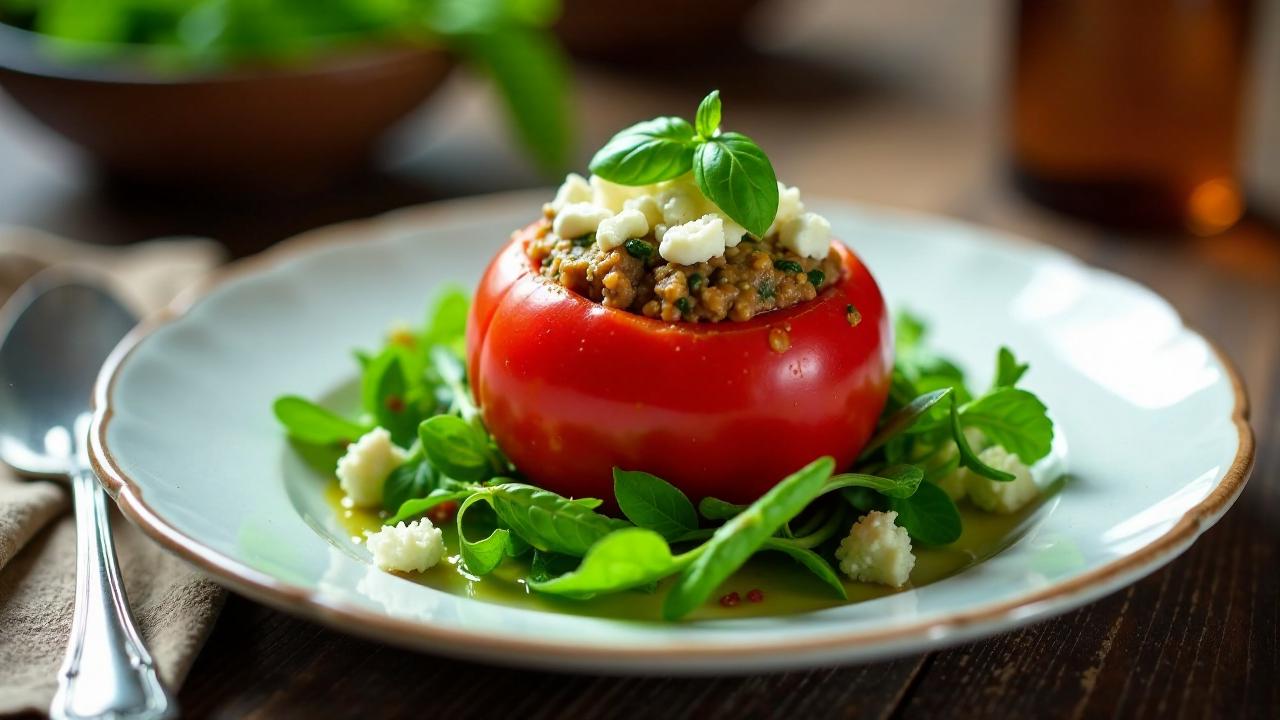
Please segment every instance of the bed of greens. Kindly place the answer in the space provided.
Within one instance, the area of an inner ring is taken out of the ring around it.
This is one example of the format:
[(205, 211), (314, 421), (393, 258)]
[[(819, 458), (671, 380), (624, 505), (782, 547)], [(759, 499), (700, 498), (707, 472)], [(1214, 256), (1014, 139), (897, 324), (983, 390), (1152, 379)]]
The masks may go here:
[(428, 516), (456, 522), (457, 547), (446, 548), (460, 571), (480, 580), (516, 557), (529, 568), (524, 583), (535, 593), (577, 600), (626, 591), (653, 592), (663, 580), (662, 616), (669, 621), (682, 618), (712, 598), (722, 583), (760, 552), (781, 553), (812, 573), (833, 597), (847, 597), (835, 554), (850, 523), (873, 511), (893, 512), (915, 547), (947, 546), (962, 536), (962, 516), (944, 484), (961, 472), (980, 482), (1009, 483), (1015, 475), (984, 462), (972, 442), (978, 436), (1029, 466), (1050, 454), (1055, 429), (1043, 402), (1018, 384), (1029, 368), (1005, 347), (996, 352), (994, 381), (981, 391), (970, 387), (958, 366), (927, 347), (925, 324), (906, 312), (896, 322), (896, 361), (889, 400), (875, 434), (853, 467), (836, 468), (830, 458), (814, 458), (748, 506), (706, 497), (695, 503), (672, 484), (634, 468), (615, 468), (612, 498), (570, 498), (527, 484), (490, 437), (467, 385), (463, 359), (468, 297), (458, 289), (439, 294), (422, 328), (397, 327), (376, 352), (359, 352), (361, 412), (349, 418), (302, 397), (282, 396), (274, 403), (275, 414), (299, 449), (332, 472), (332, 462), (352, 441), (380, 426), (405, 453), (404, 461), (385, 477), (380, 516), (389, 527)]

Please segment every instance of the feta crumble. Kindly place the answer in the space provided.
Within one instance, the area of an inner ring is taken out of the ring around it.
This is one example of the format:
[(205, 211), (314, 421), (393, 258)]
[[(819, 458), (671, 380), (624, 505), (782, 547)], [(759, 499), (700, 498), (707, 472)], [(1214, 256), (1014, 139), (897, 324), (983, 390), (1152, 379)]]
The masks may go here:
[(779, 232), (781, 225), (801, 215), (806, 208), (800, 198), (800, 190), (796, 187), (789, 187), (778, 181), (779, 202), (774, 221), (768, 229), (765, 235), (771, 235)]
[(601, 221), (596, 232), (596, 241), (601, 250), (606, 251), (622, 245), (627, 239), (644, 237), (649, 232), (649, 225), (644, 213), (636, 209), (624, 209), (618, 214)]
[(664, 259), (677, 264), (690, 265), (706, 261), (725, 252), (724, 222), (718, 215), (708, 214), (696, 220), (668, 228), (660, 242), (659, 253)]
[(420, 572), (435, 566), (445, 553), (441, 531), (425, 517), (408, 524), (401, 522), (395, 526), (387, 526), (367, 536), (366, 545), (372, 554), (375, 563), (379, 568), (388, 571)]
[(979, 453), (978, 458), (987, 465), (1014, 475), (1015, 479), (1011, 481), (997, 481), (988, 479), (971, 472), (967, 476), (966, 489), (971, 503), (981, 509), (998, 514), (1009, 514), (1020, 510), (1039, 495), (1039, 489), (1032, 477), (1029, 468), (1015, 456), (1000, 446), (992, 446)]
[(906, 529), (895, 525), (897, 512), (870, 511), (851, 527), (848, 536), (843, 539), (835, 552), (841, 570), (852, 579), (898, 587), (907, 583), (916, 561)]
[(617, 213), (624, 209), (626, 201), (644, 193), (645, 187), (633, 187), (620, 185), (606, 180), (597, 176), (592, 175), (589, 181), (591, 192), (590, 200), (593, 204), (606, 209), (613, 213)]
[(614, 214), (609, 210), (589, 202), (568, 204), (557, 213), (553, 222), (553, 231), (561, 238), (572, 239), (596, 232), (600, 223)]
[(347, 446), (346, 452), (337, 462), (336, 474), (341, 488), (354, 505), (361, 507), (376, 507), (382, 504), (384, 482), (390, 473), (405, 462), (408, 453), (392, 443), (390, 434), (386, 429), (378, 427), (362, 436), (358, 441)]
[(640, 196), (631, 198), (624, 202), (624, 210), (638, 210), (644, 215), (647, 223), (651, 228), (663, 223), (663, 216), (661, 208), (656, 199), (651, 195), (642, 195)]
[(817, 259), (824, 258), (829, 250), (831, 225), (825, 218), (815, 213), (806, 212), (783, 223), (779, 230), (780, 244), (802, 256)]
[(569, 173), (550, 204), (551, 209), (558, 213), (569, 204), (591, 202), (593, 197), (592, 187), (582, 176), (575, 173)]
[[(956, 503), (966, 496), (968, 479), (970, 471), (958, 465), (953, 469), (934, 482)], [(982, 432), (976, 428), (968, 428), (963, 431), (970, 448), (976, 453), (984, 449), (987, 445), (986, 439)], [(939, 466), (954, 462), (958, 456), (958, 448), (951, 443), (941, 455)]]

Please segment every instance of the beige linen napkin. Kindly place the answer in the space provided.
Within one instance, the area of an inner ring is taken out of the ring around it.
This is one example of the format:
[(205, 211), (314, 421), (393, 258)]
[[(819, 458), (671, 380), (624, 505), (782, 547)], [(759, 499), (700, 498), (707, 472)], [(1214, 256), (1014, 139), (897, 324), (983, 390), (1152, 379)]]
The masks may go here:
[[(0, 467), (0, 715), (29, 711), (46, 712), (56, 688), (56, 678), (70, 630), (75, 578), (75, 528), (69, 514), (69, 491), (56, 482), (22, 480)], [(31, 230), (0, 228), (0, 304), (30, 276), (49, 265), (84, 267), (101, 275), (139, 314), (153, 311), (207, 273), (221, 259), (221, 251), (213, 242), (190, 240), (156, 241), (122, 249), (85, 246)], [(135, 618), (166, 685), (175, 689), (182, 681), (214, 623), (224, 592), (192, 567), (162, 549), (116, 513), (113, 524), (122, 573)]]

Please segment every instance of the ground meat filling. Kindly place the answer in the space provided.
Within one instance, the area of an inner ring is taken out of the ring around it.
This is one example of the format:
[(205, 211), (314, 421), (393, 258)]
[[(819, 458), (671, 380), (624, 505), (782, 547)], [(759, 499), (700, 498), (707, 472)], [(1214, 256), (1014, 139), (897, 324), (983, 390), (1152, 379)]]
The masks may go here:
[(724, 255), (695, 265), (679, 265), (666, 261), (657, 253), (658, 242), (652, 237), (627, 241), (626, 245), (603, 252), (590, 235), (573, 239), (559, 238), (545, 224), (527, 247), (528, 255), (543, 277), (602, 304), (670, 322), (694, 322), (745, 321), (757, 315), (808, 301), (840, 278), (840, 258), (833, 249), (821, 260), (800, 256), (778, 245), (776, 237), (757, 240), (747, 236), (735, 247), (727, 248)]

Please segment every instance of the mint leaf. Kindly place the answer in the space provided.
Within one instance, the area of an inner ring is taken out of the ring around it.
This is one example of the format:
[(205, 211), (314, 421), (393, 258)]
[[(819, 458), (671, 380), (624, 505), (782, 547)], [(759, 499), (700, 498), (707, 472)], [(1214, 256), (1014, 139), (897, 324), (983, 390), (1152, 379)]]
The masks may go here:
[(273, 412), (290, 436), (302, 442), (318, 445), (354, 442), (371, 428), (346, 419), (327, 409), (300, 397), (294, 396), (282, 396), (273, 403)]
[(1028, 364), (1020, 364), (1010, 349), (1002, 345), (997, 352), (997, 368), (993, 388), (1006, 387), (1014, 387), (1029, 368)]
[(606, 180), (623, 185), (633, 186), (650, 184), (679, 177), (691, 170), (693, 159), (694, 128), (686, 121), (676, 117), (661, 117), (633, 125), (619, 132), (596, 153), (589, 165), (591, 172)]
[(889, 509), (898, 513), (897, 524), (906, 529), (912, 540), (923, 545), (934, 546), (946, 545), (955, 542), (962, 534), (962, 520), (954, 503), (942, 489), (930, 483), (922, 483), (914, 495), (908, 498), (888, 498)]
[(695, 118), (695, 127), (698, 134), (703, 140), (713, 138), (720, 127), (722, 108), (718, 90), (713, 90), (700, 103)]
[(776, 176), (768, 157), (751, 139), (739, 133), (728, 132), (706, 140), (694, 151), (693, 166), (695, 180), (705, 196), (727, 215), (757, 238), (763, 236), (775, 218), (778, 206), (778, 192)]
[(1047, 408), (1035, 395), (1025, 390), (1003, 386), (967, 404), (959, 410), (960, 421), (963, 426), (978, 428), (992, 441), (1019, 457), (1023, 463), (1030, 465), (1050, 454), (1054, 432), (1053, 424), (1047, 414)]
[(631, 522), (640, 527), (655, 531), (668, 540), (675, 540), (698, 528), (697, 511), (684, 493), (666, 481), (648, 473), (613, 468), (615, 497), (622, 512)]

